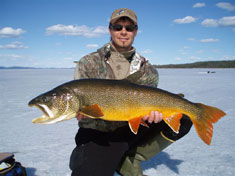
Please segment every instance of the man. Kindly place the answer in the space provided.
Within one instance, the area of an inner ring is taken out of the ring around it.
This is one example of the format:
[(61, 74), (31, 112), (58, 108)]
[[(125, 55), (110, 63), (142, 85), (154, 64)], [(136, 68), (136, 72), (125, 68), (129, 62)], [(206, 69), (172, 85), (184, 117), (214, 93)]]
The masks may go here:
[[(129, 128), (127, 122), (112, 122), (99, 119), (90, 119), (78, 114), (79, 125), (79, 129), (75, 139), (77, 145), (72, 153), (70, 161), (70, 167), (72, 171), (72, 176), (112, 176), (116, 170), (120, 174), (126, 176), (142, 176), (143, 174), (140, 163), (159, 153), (163, 149), (189, 132), (192, 125), (191, 121), (186, 117), (182, 118), (181, 122), (181, 126), (179, 134), (174, 133), (162, 120), (162, 113), (152, 111), (149, 115), (144, 116), (143, 120), (149, 124), (150, 128), (140, 127), (137, 135), (133, 134)], [(156, 87), (158, 83), (158, 74), (156, 70), (144, 57), (137, 53), (135, 49), (132, 45), (138, 30), (137, 18), (135, 12), (126, 8), (114, 10), (110, 19), (109, 30), (111, 41), (95, 52), (83, 57), (77, 64), (74, 75), (75, 79), (92, 78), (115, 79), (127, 79), (138, 84), (146, 85)]]

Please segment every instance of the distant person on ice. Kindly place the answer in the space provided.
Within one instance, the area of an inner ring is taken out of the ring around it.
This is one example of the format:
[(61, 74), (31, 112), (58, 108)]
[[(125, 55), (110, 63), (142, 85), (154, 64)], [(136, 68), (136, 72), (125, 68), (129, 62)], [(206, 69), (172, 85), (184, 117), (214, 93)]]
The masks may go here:
[[(93, 119), (87, 118), (78, 114), (79, 125), (79, 129), (75, 138), (76, 143), (76, 147), (71, 154), (70, 165), (72, 172), (72, 176), (113, 176), (115, 171), (124, 176), (142, 176), (143, 172), (141, 166), (141, 161), (145, 161), (157, 154), (165, 148), (188, 133), (192, 125), (191, 120), (185, 116), (181, 119), (181, 126), (178, 134), (174, 133), (162, 120), (162, 113), (152, 111), (150, 114), (146, 114), (142, 119), (149, 125), (149, 129), (141, 125), (137, 135), (133, 134), (130, 129), (127, 122), (118, 122), (106, 121), (99, 119)], [(132, 45), (137, 34), (138, 30), (137, 16), (134, 11), (126, 8), (122, 8), (114, 11), (110, 19), (109, 28), (109, 32), (111, 37), (111, 41), (95, 52), (84, 56), (77, 64), (74, 75), (75, 79), (92, 78), (115, 79), (124, 79), (131, 75), (134, 83), (155, 87), (158, 85), (158, 74), (156, 69), (149, 63), (147, 59), (140, 55)]]

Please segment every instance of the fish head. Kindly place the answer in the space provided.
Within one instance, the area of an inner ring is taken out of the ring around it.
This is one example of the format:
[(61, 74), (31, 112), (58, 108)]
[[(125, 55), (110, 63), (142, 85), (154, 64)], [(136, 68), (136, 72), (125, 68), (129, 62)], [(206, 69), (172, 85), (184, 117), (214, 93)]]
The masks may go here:
[(57, 88), (42, 94), (31, 100), (28, 104), (30, 107), (34, 106), (40, 109), (43, 113), (44, 114), (40, 117), (33, 119), (32, 123), (50, 124), (70, 119), (76, 116), (80, 105), (79, 104), (79, 100), (75, 94), (72, 90), (66, 87), (57, 87)]

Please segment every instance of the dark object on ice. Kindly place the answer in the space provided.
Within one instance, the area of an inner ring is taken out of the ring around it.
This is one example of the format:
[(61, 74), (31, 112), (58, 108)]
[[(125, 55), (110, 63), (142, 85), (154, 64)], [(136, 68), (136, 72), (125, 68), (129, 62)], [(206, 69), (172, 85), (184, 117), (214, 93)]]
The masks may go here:
[(209, 74), (210, 73), (217, 73), (214, 71), (208, 71), (207, 73)]
[(25, 169), (21, 164), (20, 162), (16, 162), (14, 158), (14, 154), (12, 153), (0, 153), (0, 176), (27, 176), (26, 170)]

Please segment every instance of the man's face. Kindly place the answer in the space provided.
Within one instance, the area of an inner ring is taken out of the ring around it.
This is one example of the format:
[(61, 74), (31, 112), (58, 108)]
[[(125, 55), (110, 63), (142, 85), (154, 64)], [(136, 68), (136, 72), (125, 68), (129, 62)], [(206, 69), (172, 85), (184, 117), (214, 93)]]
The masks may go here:
[[(134, 26), (134, 25), (131, 20), (128, 19), (124, 20), (119, 20), (113, 24), (111, 25), (114, 26), (109, 29), (110, 35), (112, 37), (112, 41), (115, 48), (118, 52), (123, 52), (131, 50), (134, 39), (137, 34), (137, 29), (136, 27), (134, 31), (127, 31), (126, 27), (132, 25), (130, 26)], [(119, 25), (124, 26), (119, 32), (119, 30), (115, 30), (115, 25)]]

